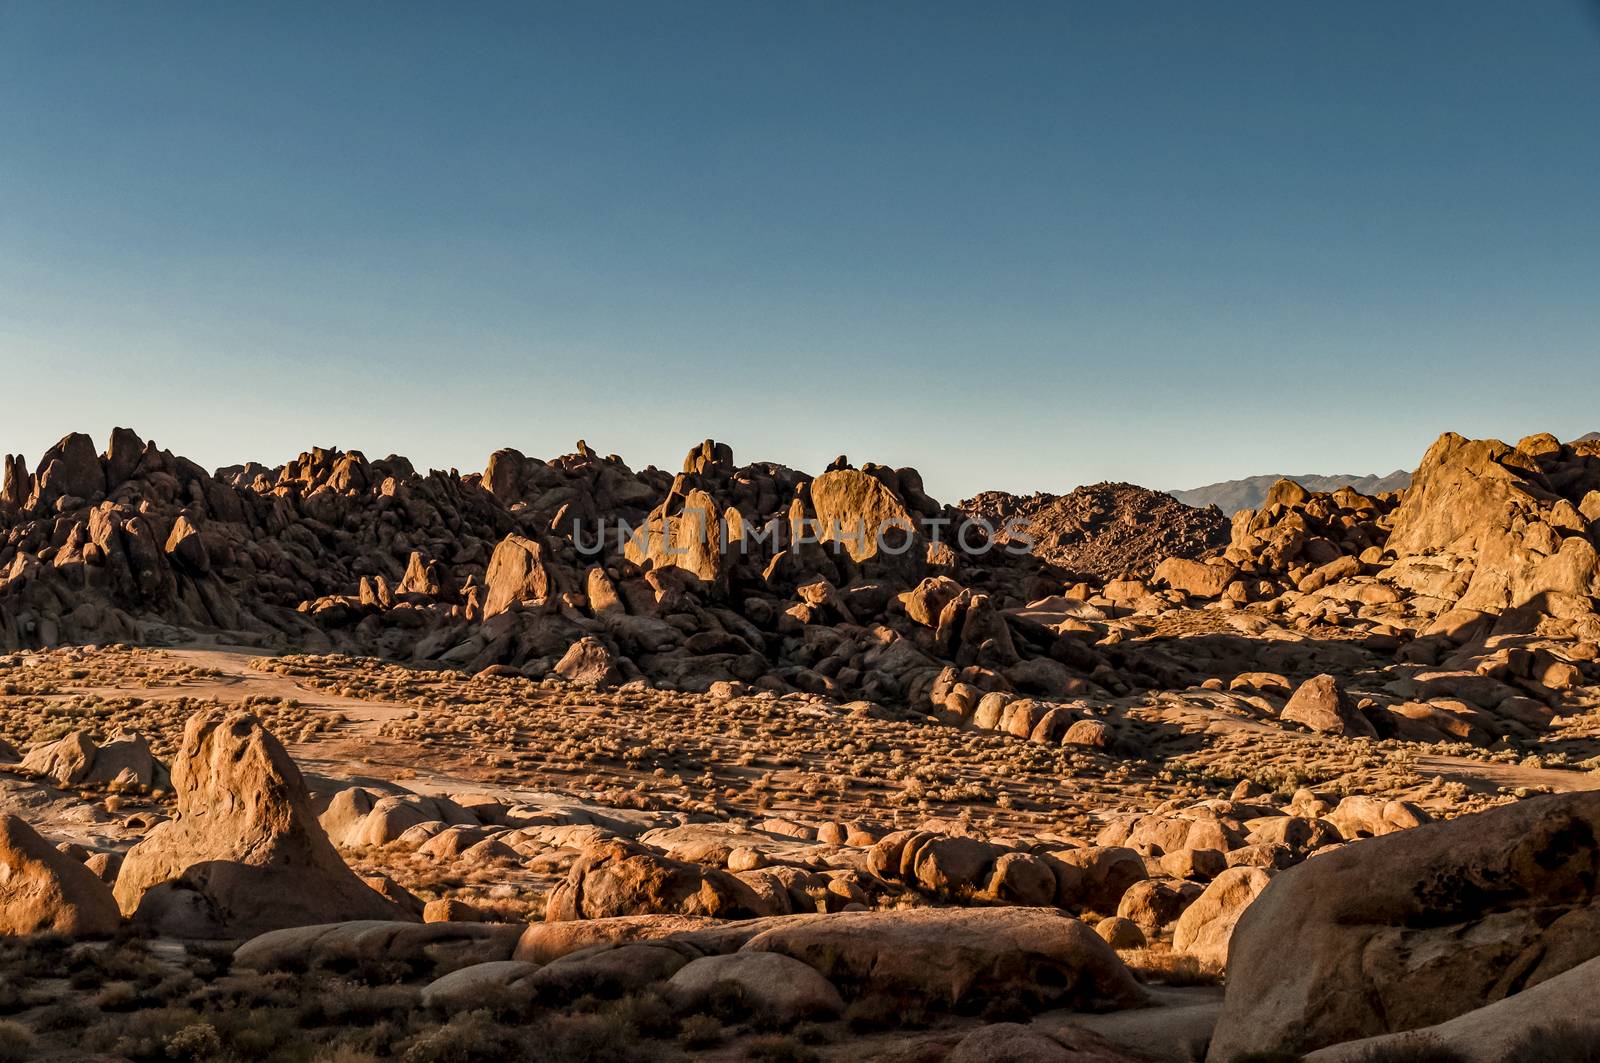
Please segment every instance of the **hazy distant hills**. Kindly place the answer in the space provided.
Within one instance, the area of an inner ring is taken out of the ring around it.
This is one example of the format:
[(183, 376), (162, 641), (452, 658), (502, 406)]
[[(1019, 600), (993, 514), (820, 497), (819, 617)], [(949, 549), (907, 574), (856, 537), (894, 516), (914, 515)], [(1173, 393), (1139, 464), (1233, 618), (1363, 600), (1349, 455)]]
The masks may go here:
[[(1402, 490), (1409, 485), (1412, 473), (1404, 470), (1397, 470), (1387, 475), (1320, 475), (1270, 474), (1216, 483), (1185, 490), (1170, 490), (1167, 494), (1190, 506), (1201, 507), (1214, 504), (1226, 514), (1230, 515), (1240, 509), (1259, 508), (1272, 484), (1281, 478), (1291, 479), (1311, 491), (1331, 492), (1347, 485), (1364, 494)], [(1600, 440), (1600, 432), (1592, 432), (1567, 442), (1572, 443)]]
[(1364, 494), (1401, 490), (1409, 485), (1411, 473), (1404, 470), (1398, 470), (1386, 475), (1366, 475), (1270, 474), (1216, 483), (1191, 489), (1169, 491), (1171, 496), (1188, 505), (1198, 507), (1214, 504), (1228, 515), (1240, 509), (1259, 508), (1272, 484), (1282, 478), (1291, 479), (1311, 491), (1331, 492), (1347, 485)]

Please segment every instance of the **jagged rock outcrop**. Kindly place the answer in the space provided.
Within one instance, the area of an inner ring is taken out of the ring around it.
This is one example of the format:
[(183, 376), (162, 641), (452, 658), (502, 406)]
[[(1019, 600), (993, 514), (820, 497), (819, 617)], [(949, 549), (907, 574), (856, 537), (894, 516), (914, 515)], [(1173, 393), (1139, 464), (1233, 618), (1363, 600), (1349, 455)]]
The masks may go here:
[[(277, 469), (245, 464), (210, 473), (119, 428), (102, 456), (84, 436), (71, 436), (48, 453), (37, 474), (11, 459), (0, 520), (0, 649), (78, 641), (164, 641), (186, 629), (224, 632), (229, 641), (295, 650), (337, 650), (588, 681), (635, 680), (693, 691), (725, 681), (908, 702), (923, 701), (943, 658), (995, 668), (1049, 655), (1048, 637), (1018, 646), (998, 614), (1035, 589), (1060, 590), (1037, 560), (966, 553), (925, 536), (919, 520), (955, 517), (926, 496), (915, 470), (839, 462), (816, 479), (770, 463), (736, 466), (730, 448), (709, 440), (692, 450), (676, 478), (654, 468), (637, 472), (586, 447), (547, 463), (506, 449), (493, 455), (485, 474), (419, 473), (404, 459), (317, 448)], [(897, 598), (930, 567), (957, 576), (969, 569), (985, 582), (944, 624), (925, 632), (899, 610)], [(997, 674), (978, 677), (988, 687), (1005, 688), (1009, 680)]]
[(1449, 605), (1435, 626), (1455, 633), (1478, 619), (1525, 609), (1594, 626), (1594, 598), (1600, 595), (1600, 573), (1592, 527), (1600, 515), (1600, 443), (1562, 444), (1549, 436), (1532, 436), (1511, 447), (1496, 440), (1469, 440), (1447, 433), (1429, 449), (1396, 516), (1388, 550), (1407, 563), (1392, 576), (1396, 583), (1417, 593), (1431, 593)]

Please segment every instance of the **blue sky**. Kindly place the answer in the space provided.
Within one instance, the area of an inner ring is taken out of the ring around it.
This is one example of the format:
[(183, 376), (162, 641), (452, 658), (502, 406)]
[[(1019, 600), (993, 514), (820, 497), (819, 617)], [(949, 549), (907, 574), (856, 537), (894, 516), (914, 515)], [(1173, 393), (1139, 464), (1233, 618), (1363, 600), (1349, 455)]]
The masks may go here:
[(64, 432), (128, 425), (203, 464), (282, 460), (314, 444), (409, 454), (419, 465), (478, 469), (496, 446), (553, 456), (581, 437), (599, 450), (672, 467), (707, 435), (731, 442), (738, 457), (818, 469), (834, 456), (920, 466), (934, 495), (951, 500), (985, 487), (1058, 490), (1108, 477), (1173, 488), (1267, 471), (1370, 472), (1411, 465), (1441, 430), (1512, 438), (1541, 429), (1568, 437), (1600, 429), (1600, 13), (1581, 0), (1306, 3), (903, 3), (371, 4), (3, 3), (0, 30), (0, 450), (36, 455)]

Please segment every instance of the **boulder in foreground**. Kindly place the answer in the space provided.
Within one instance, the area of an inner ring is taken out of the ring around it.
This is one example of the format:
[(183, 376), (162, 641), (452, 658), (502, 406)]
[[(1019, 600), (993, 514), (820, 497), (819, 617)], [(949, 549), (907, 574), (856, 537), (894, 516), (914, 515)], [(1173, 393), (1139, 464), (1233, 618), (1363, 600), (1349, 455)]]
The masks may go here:
[(1537, 985), (1600, 955), (1600, 936), (1592, 932), (1600, 911), (1600, 791), (1531, 799), (1491, 811), (1380, 837), (1324, 854), (1277, 876), (1240, 919), (1232, 937), (1226, 1000), (1207, 1059), (1224, 1063), (1247, 1053), (1286, 1050), (1307, 1052), (1337, 1043), (1436, 1025)]
[(191, 717), (171, 773), (178, 804), (174, 819), (159, 824), (128, 853), (114, 890), (122, 911), (150, 928), (183, 937), (245, 937), (281, 928), (356, 919), (403, 919), (403, 911), (365, 884), (343, 862), (319, 824), (300, 773), (279, 742), (250, 713), (210, 711)]
[(1052, 908), (994, 908), (990, 909), (923, 909), (845, 913), (772, 928), (749, 941), (746, 951), (780, 953), (805, 962), (839, 988), (846, 998), (872, 996), (962, 1010), (979, 1010), (991, 1002), (1004, 1001), (1033, 1008), (1053, 1007), (1095, 1011), (1141, 1006), (1148, 998), (1110, 946), (1085, 924)]
[(18, 816), (0, 814), (0, 933), (23, 934), (51, 931), (78, 937), (110, 936), (119, 926), (121, 917), (109, 887), (78, 861), (58, 850)]

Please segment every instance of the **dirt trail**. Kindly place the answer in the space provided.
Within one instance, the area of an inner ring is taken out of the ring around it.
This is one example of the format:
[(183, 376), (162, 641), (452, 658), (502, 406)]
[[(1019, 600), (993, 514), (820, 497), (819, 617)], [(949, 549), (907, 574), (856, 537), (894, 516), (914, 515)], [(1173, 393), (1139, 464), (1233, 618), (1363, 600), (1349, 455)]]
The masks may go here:
[(294, 699), (310, 709), (339, 711), (350, 723), (355, 734), (375, 737), (382, 723), (407, 717), (416, 711), (415, 707), (407, 704), (348, 697), (300, 684), (292, 676), (254, 670), (250, 661), (272, 655), (262, 651), (236, 647), (224, 648), (185, 647), (163, 650), (166, 654), (185, 664), (222, 673), (221, 678), (211, 678), (163, 688), (129, 688), (94, 692), (125, 694), (154, 699), (188, 696), (211, 698), (223, 702), (242, 702), (245, 698), (258, 695)]

